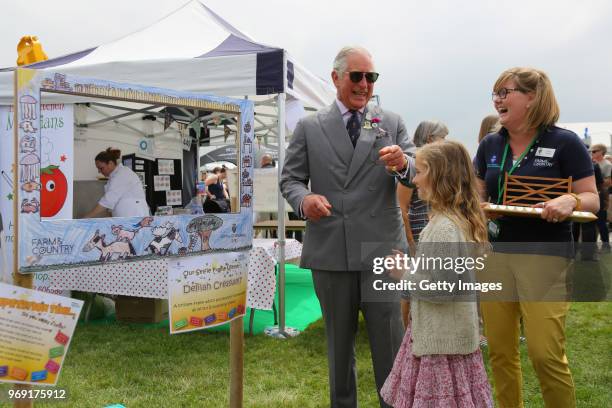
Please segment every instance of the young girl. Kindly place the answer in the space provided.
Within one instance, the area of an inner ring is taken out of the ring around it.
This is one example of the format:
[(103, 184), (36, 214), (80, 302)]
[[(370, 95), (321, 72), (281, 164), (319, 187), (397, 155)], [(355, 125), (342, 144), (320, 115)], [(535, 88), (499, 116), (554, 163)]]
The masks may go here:
[[(390, 374), (381, 390), (381, 397), (394, 408), (421, 407), (493, 407), (490, 387), (479, 348), (478, 318), (476, 302), (445, 301), (411, 292), (410, 323)], [(416, 175), (413, 181), (418, 188), (419, 197), (427, 201), (431, 207), (429, 224), (422, 231), (417, 251), (420, 256), (431, 254), (433, 250), (466, 242), (487, 245), (487, 235), (485, 218), (480, 206), (475, 175), (469, 155), (460, 143), (443, 141), (424, 146), (416, 155)]]

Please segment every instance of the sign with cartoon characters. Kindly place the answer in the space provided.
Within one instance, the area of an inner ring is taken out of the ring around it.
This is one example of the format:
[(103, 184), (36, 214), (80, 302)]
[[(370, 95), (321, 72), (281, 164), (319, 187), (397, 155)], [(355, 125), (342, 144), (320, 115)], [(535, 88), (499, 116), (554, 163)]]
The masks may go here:
[[(72, 219), (73, 203), (73, 172), (74, 158), (73, 149), (74, 143), (73, 104), (41, 104), (41, 116), (35, 124), (26, 121), (26, 128), (40, 129), (41, 141), (44, 153), (41, 158), (41, 184), (24, 184), (27, 189), (35, 188), (41, 190), (41, 201), (40, 212), (42, 219)], [(13, 265), (14, 217), (13, 206), (14, 198), (13, 186), (15, 182), (12, 167), (14, 160), (14, 106), (0, 106), (0, 166), (0, 210), (5, 228), (2, 246), (6, 245), (5, 253), (6, 257), (2, 275), (8, 283), (11, 279), (12, 268), (7, 265)], [(54, 291), (49, 288), (50, 279), (46, 272), (35, 273), (32, 289), (66, 295), (64, 291)], [(36, 209), (37, 199), (33, 204), (27, 200), (16, 204), (26, 211)], [(28, 149), (28, 143), (24, 143), (23, 149)]]
[[(44, 71), (17, 69), (14, 121), (15, 143), (18, 147), (16, 163), (15, 198), (18, 214), (18, 226), (16, 235), (18, 268), (20, 273), (27, 273), (73, 266), (142, 260), (157, 257), (197, 255), (217, 251), (241, 251), (249, 249), (252, 243), (252, 196), (253, 158), (250, 149), (246, 150), (243, 145), (253, 139), (253, 102), (246, 100), (179, 92), (163, 89), (123, 84)], [(236, 124), (240, 158), (240, 173), (239, 211), (221, 214), (189, 215), (62, 220), (46, 218), (43, 209), (55, 210), (61, 200), (42, 192), (63, 192), (68, 182), (60, 165), (46, 162), (49, 146), (41, 137), (41, 93), (48, 92), (167, 106), (175, 106), (214, 112), (225, 112), (236, 116), (239, 120)]]

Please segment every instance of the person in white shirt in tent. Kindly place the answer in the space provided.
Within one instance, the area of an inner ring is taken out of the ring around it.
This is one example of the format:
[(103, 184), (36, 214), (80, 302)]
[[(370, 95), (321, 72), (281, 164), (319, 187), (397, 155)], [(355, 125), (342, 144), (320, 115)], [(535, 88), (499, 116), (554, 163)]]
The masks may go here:
[(107, 216), (110, 211), (113, 217), (144, 216), (151, 215), (145, 197), (144, 188), (140, 179), (133, 171), (119, 163), (118, 160), (121, 156), (121, 151), (110, 147), (99, 153), (95, 158), (95, 163), (96, 167), (101, 174), (109, 179), (105, 187), (105, 194), (91, 211), (85, 215), (85, 218), (93, 218)]

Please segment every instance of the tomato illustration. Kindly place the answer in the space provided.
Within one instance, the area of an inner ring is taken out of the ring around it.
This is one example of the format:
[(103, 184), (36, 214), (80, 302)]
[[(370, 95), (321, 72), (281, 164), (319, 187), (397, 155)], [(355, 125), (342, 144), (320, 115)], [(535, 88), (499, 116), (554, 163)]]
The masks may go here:
[(63, 206), (67, 196), (68, 190), (68, 184), (65, 176), (58, 166), (52, 165), (41, 169), (41, 182), (42, 186), (41, 193), (41, 217), (51, 217), (57, 214)]

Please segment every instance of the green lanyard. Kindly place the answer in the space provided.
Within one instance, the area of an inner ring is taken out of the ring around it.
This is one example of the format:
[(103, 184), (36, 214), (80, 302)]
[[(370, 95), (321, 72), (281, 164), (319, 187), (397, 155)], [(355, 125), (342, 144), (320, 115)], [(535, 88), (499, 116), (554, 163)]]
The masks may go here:
[[(504, 190), (502, 186), (502, 176), (509, 147), (509, 142), (506, 143), (500, 166), (500, 171), (498, 177), (498, 197), (497, 204), (500, 204)], [(507, 173), (511, 175), (513, 171), (517, 168), (520, 163), (533, 146), (536, 140), (538, 135), (536, 134), (533, 138), (529, 145), (522, 153)]]

